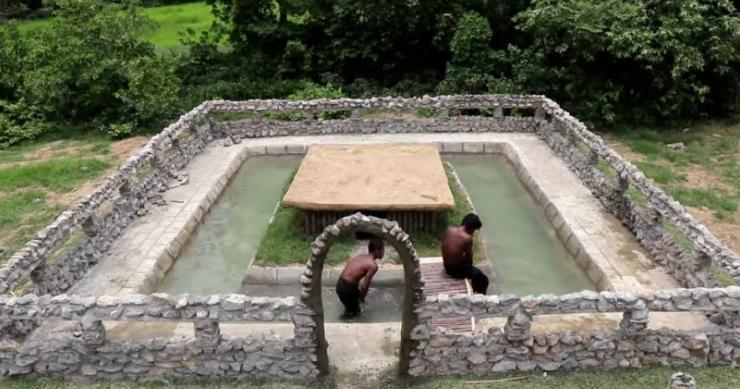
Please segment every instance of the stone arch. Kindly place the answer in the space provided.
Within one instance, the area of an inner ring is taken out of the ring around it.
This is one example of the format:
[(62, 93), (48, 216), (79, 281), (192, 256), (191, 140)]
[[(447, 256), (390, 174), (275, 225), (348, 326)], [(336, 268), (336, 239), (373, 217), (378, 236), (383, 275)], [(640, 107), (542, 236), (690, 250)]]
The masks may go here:
[(324, 328), (324, 314), (321, 287), (322, 272), (325, 258), (334, 242), (340, 237), (357, 232), (372, 234), (388, 243), (399, 253), (404, 269), (404, 293), (402, 312), (401, 344), (399, 358), (399, 372), (403, 375), (408, 374), (411, 351), (415, 349), (417, 343), (412, 338), (411, 332), (419, 323), (418, 312), (425, 299), (422, 279), (417, 252), (408, 236), (400, 227), (397, 222), (357, 213), (340, 219), (334, 224), (328, 227), (311, 243), (311, 255), (306, 265), (306, 270), (301, 278), (302, 290), (299, 303), (294, 313), (295, 340), (298, 346), (308, 348), (317, 358), (316, 367), (320, 375), (329, 374), (329, 365)]

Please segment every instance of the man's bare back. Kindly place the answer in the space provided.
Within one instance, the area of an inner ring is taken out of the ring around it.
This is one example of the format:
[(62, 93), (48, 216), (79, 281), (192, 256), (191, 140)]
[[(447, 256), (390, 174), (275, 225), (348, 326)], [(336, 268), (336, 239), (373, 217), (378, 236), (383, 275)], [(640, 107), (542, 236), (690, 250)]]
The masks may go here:
[(469, 213), (463, 219), (461, 225), (447, 228), (443, 235), (441, 247), (443, 262), (446, 274), (454, 278), (461, 279), (463, 278), (471, 280), (472, 287), (475, 293), (486, 294), (489, 283), (488, 277), (479, 269), (473, 265), (473, 244), (475, 231), (479, 230), (483, 226), (478, 216), (473, 213)]
[(454, 227), (448, 227), (443, 234), (441, 249), (442, 253), (443, 261), (445, 265), (472, 265), (473, 260), (472, 256), (473, 236), (467, 232), (463, 226), (456, 226)]
[(347, 263), (340, 276), (337, 282), (336, 291), (339, 298), (346, 308), (345, 315), (349, 317), (359, 314), (361, 310), (360, 302), (363, 301), (370, 287), (371, 282), (378, 269), (376, 261), (384, 256), (384, 246), (383, 241), (377, 240), (371, 240), (368, 246), (368, 254), (359, 255), (353, 258)]
[(344, 268), (340, 275), (341, 278), (351, 283), (357, 284), (364, 278), (369, 275), (371, 279), (377, 271), (378, 267), (373, 254), (362, 254), (351, 259)]

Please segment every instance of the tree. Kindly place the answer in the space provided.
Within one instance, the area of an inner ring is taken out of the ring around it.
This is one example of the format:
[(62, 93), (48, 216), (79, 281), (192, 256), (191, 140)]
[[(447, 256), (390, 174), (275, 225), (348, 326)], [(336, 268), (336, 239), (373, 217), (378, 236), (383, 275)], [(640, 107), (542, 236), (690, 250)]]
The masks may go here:
[(486, 92), (503, 93), (513, 92), (517, 89), (507, 78), (507, 73), (510, 68), (505, 51), (491, 49), (493, 32), (487, 20), (476, 12), (468, 12), (462, 16), (450, 44), (452, 58), (447, 67), (447, 75), (438, 87), (438, 91), (443, 94), (460, 93), (482, 93)]
[(740, 20), (731, 1), (725, 0), (535, 0), (530, 8), (517, 16), (518, 27), (532, 36), (532, 45), (512, 50), (516, 59), (514, 72), (529, 91), (548, 94), (558, 99), (571, 103), (571, 109), (594, 122), (611, 123), (629, 118), (644, 122), (663, 122), (675, 118), (727, 112), (740, 84), (740, 75), (731, 69), (740, 69)]
[(0, 114), (3, 118), (0, 125), (0, 143), (15, 141), (37, 135), (39, 131), (19, 133), (19, 129), (32, 125), (35, 129), (39, 123), (66, 122), (76, 125), (91, 125), (121, 136), (139, 127), (158, 126), (177, 109), (179, 82), (166, 58), (158, 57), (152, 45), (139, 40), (139, 33), (148, 23), (135, 8), (127, 5), (105, 4), (95, 0), (61, 0), (50, 27), (30, 36), (18, 34), (13, 26), (0, 26), (0, 36), (3, 48), (0, 52), (0, 75), (13, 74), (11, 78), (0, 76)]

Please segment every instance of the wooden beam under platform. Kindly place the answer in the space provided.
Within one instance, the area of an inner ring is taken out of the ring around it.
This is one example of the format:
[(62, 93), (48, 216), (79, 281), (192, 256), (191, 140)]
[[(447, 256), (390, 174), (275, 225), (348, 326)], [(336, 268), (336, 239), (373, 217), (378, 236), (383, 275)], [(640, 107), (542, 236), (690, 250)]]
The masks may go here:
[[(371, 216), (375, 216), (384, 218), (398, 222), (401, 228), (407, 233), (416, 232), (434, 232), (436, 228), (441, 212), (437, 211), (361, 211), (361, 213)], [(325, 227), (333, 224), (339, 219), (345, 216), (350, 215), (359, 211), (319, 211), (303, 210), (304, 218), (304, 230), (312, 235), (317, 235), (321, 233)]]

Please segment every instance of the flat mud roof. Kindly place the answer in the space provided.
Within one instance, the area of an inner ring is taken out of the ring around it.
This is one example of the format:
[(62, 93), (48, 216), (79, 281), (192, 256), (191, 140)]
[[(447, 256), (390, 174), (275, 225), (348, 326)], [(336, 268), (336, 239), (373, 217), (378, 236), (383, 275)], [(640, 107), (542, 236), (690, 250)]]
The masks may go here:
[(352, 211), (357, 210), (380, 211), (440, 211), (454, 208), (454, 201), (440, 155), (436, 145), (408, 144), (385, 144), (339, 145), (326, 144), (311, 146), (283, 199), (283, 204), (305, 210), (324, 211)]

